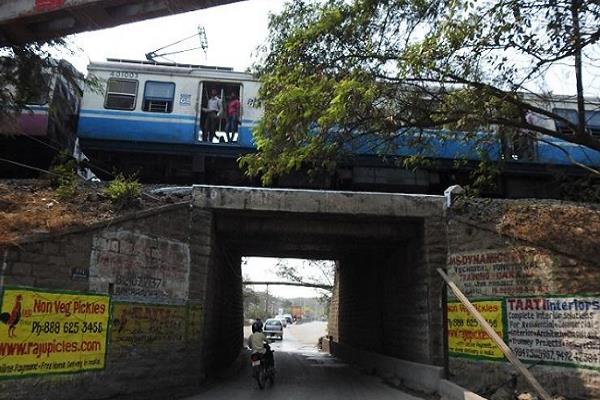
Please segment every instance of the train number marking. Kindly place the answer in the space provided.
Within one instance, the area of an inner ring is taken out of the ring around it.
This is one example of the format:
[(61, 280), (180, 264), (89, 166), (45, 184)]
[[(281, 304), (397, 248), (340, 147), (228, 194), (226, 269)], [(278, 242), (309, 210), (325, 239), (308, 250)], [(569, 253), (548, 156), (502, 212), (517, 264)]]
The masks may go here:
[(138, 79), (139, 76), (138, 73), (133, 72), (121, 71), (111, 71), (110, 76), (116, 78), (121, 78)]

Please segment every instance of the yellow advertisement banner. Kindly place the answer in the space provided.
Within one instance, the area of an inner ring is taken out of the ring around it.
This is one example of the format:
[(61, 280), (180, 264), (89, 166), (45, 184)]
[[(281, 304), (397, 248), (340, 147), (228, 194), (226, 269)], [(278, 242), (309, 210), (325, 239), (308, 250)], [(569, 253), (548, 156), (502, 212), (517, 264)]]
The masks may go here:
[(125, 352), (143, 349), (149, 350), (168, 345), (170, 349), (175, 345), (185, 345), (187, 307), (183, 306), (176, 306), (130, 303), (119, 302), (113, 304), (111, 340), (111, 352)]
[[(448, 333), (448, 346), (450, 355), (457, 356), (484, 359), (504, 359), (503, 354), (475, 319), (469, 313), (465, 307), (459, 302), (449, 302), (447, 307)], [(501, 300), (474, 301), (473, 304), (500, 337), (504, 337), (503, 310)]]
[(201, 304), (189, 304), (188, 307), (187, 336), (187, 340), (192, 341), (198, 341), (201, 336), (202, 323), (203, 315), (203, 308)]
[(41, 291), (36, 289), (4, 288), (0, 316), (0, 378), (17, 377), (46, 374), (99, 370), (104, 368), (107, 342), (107, 334), (110, 306), (109, 296)]

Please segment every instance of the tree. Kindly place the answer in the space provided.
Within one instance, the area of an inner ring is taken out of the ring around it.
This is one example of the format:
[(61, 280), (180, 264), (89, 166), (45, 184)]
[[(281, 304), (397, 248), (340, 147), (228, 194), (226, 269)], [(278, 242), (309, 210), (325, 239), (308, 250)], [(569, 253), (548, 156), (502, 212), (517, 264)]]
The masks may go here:
[[(265, 113), (254, 133), (259, 152), (240, 159), (250, 175), (260, 175), (264, 183), (270, 183), (275, 176), (307, 167), (311, 170), (331, 169), (356, 146), (369, 147), (384, 156), (392, 154), (398, 146), (408, 146), (419, 149), (418, 156), (426, 157), (430, 148), (449, 138), (460, 139), (485, 154), (486, 146), (502, 137), (506, 144), (541, 140), (557, 146), (554, 138), (600, 150), (600, 141), (586, 126), (585, 67), (591, 65), (600, 40), (600, 3), (580, 0), (515, 0), (485, 1), (453, 0), (337, 0), (316, 2), (294, 0), (278, 15), (271, 15), (268, 40), (256, 69), (262, 83), (260, 94)], [(547, 73), (558, 71), (573, 71), (576, 109), (576, 118), (552, 110), (553, 95), (544, 85)], [(563, 129), (550, 129), (535, 122), (536, 118), (555, 120)], [(517, 151), (507, 156), (528, 157)], [(407, 158), (402, 161), (407, 167), (414, 160)]]
[(64, 55), (72, 52), (69, 45), (63, 39), (58, 39), (0, 48), (0, 134), (11, 135), (21, 132), (17, 122), (19, 114), (29, 111), (28, 105), (37, 102), (47, 96), (50, 89), (50, 81), (47, 77), (52, 74), (60, 74), (75, 87), (80, 87), (83, 80), (79, 73), (67, 64), (57, 61)]
[(329, 306), (333, 292), (335, 269), (336, 267), (334, 262), (325, 260), (302, 260), (302, 265), (295, 265), (289, 262), (285, 259), (279, 259), (275, 267), (275, 271), (276, 275), (289, 281), (300, 283), (311, 283), (323, 285), (332, 287), (329, 289), (318, 289), (319, 295), (319, 302), (324, 305), (325, 314), (328, 314)]

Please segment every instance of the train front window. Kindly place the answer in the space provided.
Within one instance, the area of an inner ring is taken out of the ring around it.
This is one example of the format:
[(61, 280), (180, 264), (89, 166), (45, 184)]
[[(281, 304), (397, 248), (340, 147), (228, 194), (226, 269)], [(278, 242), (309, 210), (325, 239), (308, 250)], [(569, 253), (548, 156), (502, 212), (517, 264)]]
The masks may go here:
[(175, 92), (175, 83), (169, 82), (164, 82), (148, 81), (145, 85), (143, 106), (142, 110), (146, 112), (167, 113), (171, 113), (173, 109), (173, 104)]
[(106, 95), (105, 108), (109, 109), (124, 110), (134, 110), (136, 106), (136, 102), (138, 87), (138, 80), (120, 79), (116, 79), (112, 78), (108, 80)]

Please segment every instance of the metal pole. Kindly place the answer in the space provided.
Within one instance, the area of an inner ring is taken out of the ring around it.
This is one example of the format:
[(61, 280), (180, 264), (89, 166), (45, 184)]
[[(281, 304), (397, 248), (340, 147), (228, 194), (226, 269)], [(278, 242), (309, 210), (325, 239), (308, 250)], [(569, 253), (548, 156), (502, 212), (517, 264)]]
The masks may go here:
[(269, 294), (269, 286), (267, 283), (266, 287), (266, 291), (265, 308), (265, 318), (268, 318), (269, 314), (268, 310)]

